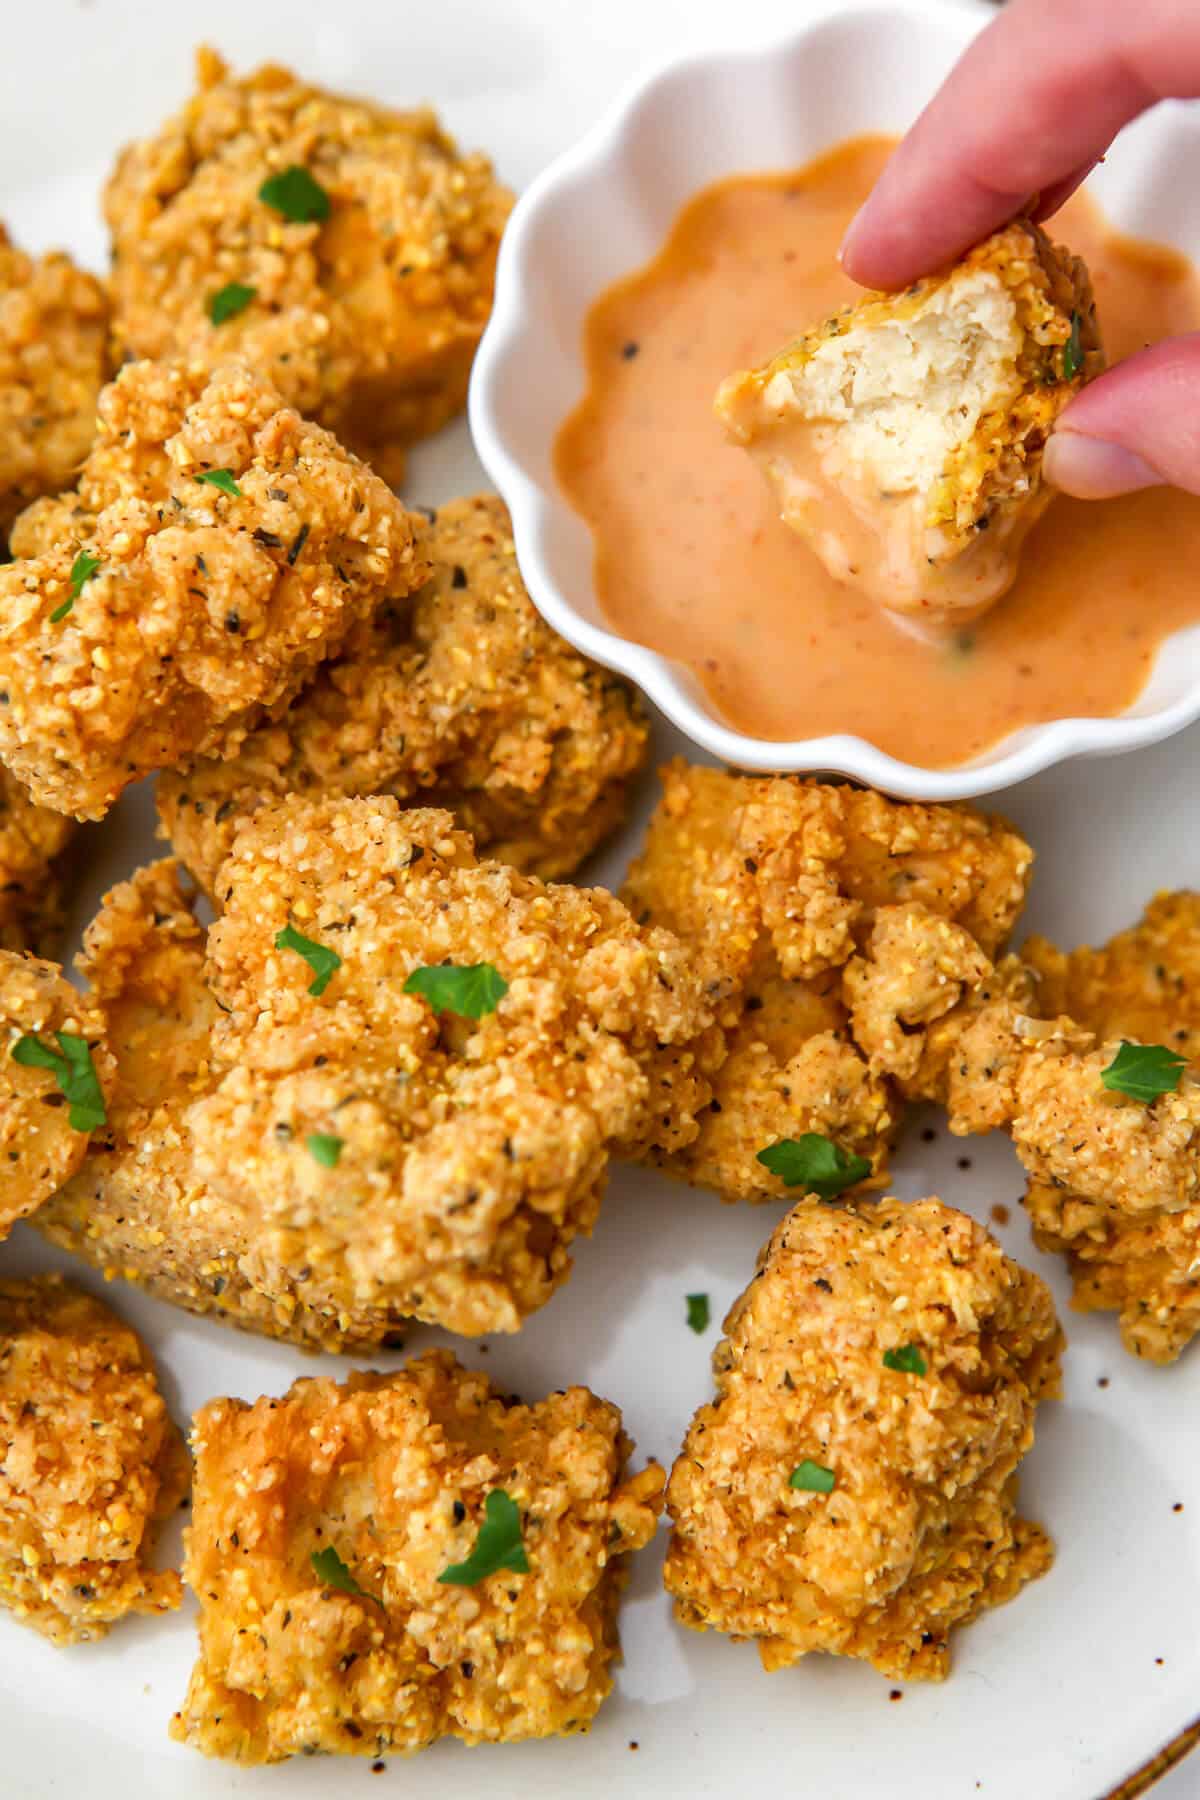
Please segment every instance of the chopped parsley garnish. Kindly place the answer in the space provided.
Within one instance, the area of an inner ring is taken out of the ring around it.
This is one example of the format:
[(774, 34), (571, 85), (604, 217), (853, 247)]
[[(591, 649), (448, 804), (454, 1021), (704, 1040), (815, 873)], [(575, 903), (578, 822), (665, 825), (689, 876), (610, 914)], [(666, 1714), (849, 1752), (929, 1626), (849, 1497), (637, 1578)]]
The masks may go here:
[(361, 1587), (335, 1548), (330, 1545), (311, 1552), (310, 1559), (313, 1570), (324, 1586), (383, 1604)]
[(54, 1033), (59, 1047), (57, 1051), (33, 1034), (22, 1035), (12, 1047), (11, 1058), (20, 1065), (53, 1071), (61, 1093), (69, 1104), (69, 1122), (72, 1129), (82, 1132), (91, 1132), (107, 1122), (105, 1098), (93, 1063), (90, 1047), (84, 1038), (62, 1031)]
[(494, 1011), (508, 990), (508, 984), (492, 964), (485, 962), (466, 966), (447, 964), (417, 967), (410, 975), (402, 991), (423, 997), (438, 1015), (445, 1012), (476, 1020)]
[(289, 924), (277, 933), (274, 942), (274, 948), (293, 950), (307, 962), (315, 977), (308, 987), (308, 993), (316, 998), (322, 995), (334, 973), (341, 967), (342, 960), (339, 954), (331, 948), (305, 937)]
[(1149, 1104), (1165, 1093), (1177, 1091), (1181, 1075), (1188, 1060), (1163, 1045), (1146, 1045), (1123, 1041), (1114, 1059), (1102, 1073), (1101, 1080), (1105, 1088)]
[(448, 1566), (437, 1579), (441, 1584), (473, 1586), (502, 1569), (522, 1574), (529, 1571), (529, 1563), (522, 1541), (519, 1508), (504, 1489), (494, 1489), (486, 1496), (485, 1519), (479, 1530), (472, 1552), (464, 1562)]
[(101, 559), (92, 556), (81, 549), (74, 560), (69, 575), (70, 596), (50, 614), (50, 623), (58, 623), (70, 613), (84, 586), (97, 572), (101, 566)]
[(915, 1344), (907, 1344), (895, 1349), (886, 1350), (883, 1354), (883, 1365), (890, 1370), (922, 1376), (927, 1373), (927, 1363), (920, 1349)]
[(321, 1133), (311, 1133), (306, 1140), (306, 1146), (310, 1154), (317, 1163), (328, 1169), (337, 1168), (344, 1142), (342, 1138), (333, 1134)]
[(861, 1156), (847, 1152), (827, 1137), (814, 1133), (806, 1133), (795, 1139), (786, 1138), (758, 1152), (756, 1160), (790, 1187), (799, 1186), (823, 1199), (832, 1199), (870, 1174), (872, 1164)]
[(242, 491), (231, 470), (225, 469), (211, 469), (198, 474), (193, 478), (199, 483), (207, 484), (232, 497), (241, 497)]
[(1063, 375), (1066, 380), (1072, 380), (1082, 369), (1084, 361), (1081, 338), (1082, 322), (1080, 314), (1076, 310), (1071, 317), (1071, 325), (1069, 337), (1063, 349)]
[(330, 213), (330, 196), (303, 165), (292, 165), (262, 181), (257, 197), (291, 222), (308, 223), (325, 221)]
[(256, 287), (232, 281), (212, 294), (207, 301), (206, 310), (213, 325), (218, 326), (242, 313), (258, 294)]
[(687, 1313), (687, 1322), (690, 1328), (699, 1335), (707, 1329), (710, 1319), (710, 1309), (709, 1296), (705, 1293), (686, 1295)]
[(835, 1490), (836, 1478), (834, 1471), (809, 1459), (804, 1459), (791, 1473), (788, 1484), (794, 1490), (827, 1494)]

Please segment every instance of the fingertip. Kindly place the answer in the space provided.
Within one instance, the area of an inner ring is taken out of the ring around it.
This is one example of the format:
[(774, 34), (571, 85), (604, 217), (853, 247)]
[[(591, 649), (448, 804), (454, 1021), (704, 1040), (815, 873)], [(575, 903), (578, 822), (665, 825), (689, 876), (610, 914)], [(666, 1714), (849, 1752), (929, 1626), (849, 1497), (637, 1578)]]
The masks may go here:
[(1067, 428), (1059, 428), (1052, 433), (1046, 445), (1043, 460), (1043, 474), (1049, 484), (1065, 494), (1083, 500), (1107, 499), (1163, 484), (1164, 477), (1139, 455), (1120, 444)]
[(854, 278), (855, 242), (860, 222), (866, 209), (864, 204), (854, 215), (844, 233), (836, 254), (836, 260), (847, 274)]

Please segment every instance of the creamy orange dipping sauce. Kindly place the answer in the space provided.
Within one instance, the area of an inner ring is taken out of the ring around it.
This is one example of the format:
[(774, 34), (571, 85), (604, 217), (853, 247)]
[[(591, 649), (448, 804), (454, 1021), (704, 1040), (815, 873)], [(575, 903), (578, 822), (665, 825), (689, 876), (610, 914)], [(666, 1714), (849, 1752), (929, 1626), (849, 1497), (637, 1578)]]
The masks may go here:
[[(855, 139), (794, 174), (737, 176), (703, 191), (683, 210), (658, 258), (599, 297), (586, 320), (588, 390), (560, 433), (555, 453), (560, 484), (593, 531), (598, 600), (615, 629), (692, 667), (727, 723), (756, 737), (778, 740), (852, 732), (907, 761), (940, 768), (969, 760), (1021, 725), (1068, 716), (1113, 716), (1134, 702), (1165, 636), (1200, 619), (1200, 499), (1164, 488), (1100, 504), (1057, 499), (1026, 543), (1017, 584), (991, 612), (942, 645), (922, 641), (828, 573), (776, 515), (768, 488), (746, 452), (728, 443), (712, 409), (715, 390), (730, 371), (763, 362), (807, 325), (861, 294), (839, 271), (834, 257), (846, 226), (887, 158), (889, 140)], [(1192, 265), (1173, 250), (1113, 233), (1092, 203), (1077, 196), (1052, 223), (1052, 232), (1089, 262), (1109, 361), (1165, 336), (1200, 327), (1200, 281)]]

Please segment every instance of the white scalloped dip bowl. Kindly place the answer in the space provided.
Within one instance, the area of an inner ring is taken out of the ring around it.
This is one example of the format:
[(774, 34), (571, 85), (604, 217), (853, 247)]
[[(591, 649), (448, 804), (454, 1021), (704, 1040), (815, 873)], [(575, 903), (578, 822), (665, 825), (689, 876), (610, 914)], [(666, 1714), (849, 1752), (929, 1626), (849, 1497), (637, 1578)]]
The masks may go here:
[[(547, 621), (582, 652), (629, 677), (699, 746), (724, 761), (756, 771), (834, 771), (909, 799), (946, 800), (992, 793), (1069, 757), (1123, 752), (1160, 740), (1200, 717), (1200, 625), (1175, 634), (1162, 646), (1150, 679), (1131, 709), (1116, 718), (1066, 718), (1020, 729), (968, 763), (940, 771), (909, 765), (852, 734), (787, 741), (760, 740), (725, 725), (689, 669), (609, 629), (594, 594), (592, 534), (556, 484), (552, 451), (558, 428), (584, 393), (583, 326), (591, 302), (614, 281), (656, 253), (680, 209), (699, 189), (731, 173), (800, 166), (837, 141), (866, 131), (900, 132), (910, 123), (976, 30), (995, 14), (986, 4), (910, 0), (850, 10), (827, 5), (807, 27), (779, 41), (676, 59), (636, 85), (580, 143), (549, 166), (520, 200), (502, 243), (493, 316), (476, 359), (470, 395), (470, 421), (479, 455), (511, 510), (517, 553), (530, 594)], [(1200, 256), (1200, 210), (1185, 171), (1198, 167), (1200, 121), (1180, 105), (1165, 105), (1132, 127), (1089, 185), (1114, 224)]]

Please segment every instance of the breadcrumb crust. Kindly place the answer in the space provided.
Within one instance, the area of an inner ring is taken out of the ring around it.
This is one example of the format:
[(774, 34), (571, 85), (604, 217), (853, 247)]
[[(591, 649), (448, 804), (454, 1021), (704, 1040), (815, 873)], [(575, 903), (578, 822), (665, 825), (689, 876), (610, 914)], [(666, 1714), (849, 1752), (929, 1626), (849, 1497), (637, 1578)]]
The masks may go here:
[[(653, 1462), (632, 1478), (624, 1472), (631, 1449), (617, 1408), (577, 1386), (531, 1406), (500, 1394), (443, 1350), (429, 1352), (392, 1376), (353, 1373), (345, 1383), (301, 1379), (279, 1400), (214, 1400), (196, 1416), (193, 1441), (197, 1462), (193, 1521), (187, 1533), (186, 1575), (200, 1601), (200, 1656), (171, 1735), (209, 1754), (254, 1764), (320, 1752), (373, 1756), (420, 1750), (444, 1735), (493, 1744), (585, 1731), (611, 1688), (611, 1667), (618, 1658), (617, 1609), (630, 1557), (654, 1536), (665, 1474)], [(517, 1504), (528, 1573), (500, 1572), (471, 1587), (443, 1585), (440, 1573), (469, 1556), (489, 1493), (498, 1488)], [(312, 1554), (332, 1547), (363, 1592), (355, 1595), (322, 1584)]]
[[(401, 599), (428, 574), (414, 547), (411, 516), (380, 480), (325, 432), (282, 404), (270, 386), (230, 366), (210, 375), (197, 367), (143, 362), (128, 365), (101, 396), (99, 430), (76, 493), (36, 503), (15, 525), (11, 542), (19, 560), (0, 570), (0, 757), (40, 804), (81, 817), (101, 818), (130, 781), (204, 753), (232, 754), (263, 712), (283, 707), (319, 665), (383, 599)], [(93, 561), (80, 577), (80, 553)]]
[[(197, 93), (157, 133), (124, 149), (105, 190), (105, 211), (113, 242), (113, 324), (119, 351), (154, 358), (183, 355), (211, 369), (235, 360), (257, 371), (299, 410), (330, 429), (396, 484), (403, 471), (403, 445), (436, 430), (463, 407), (475, 347), (490, 313), (498, 242), (513, 201), (483, 154), (462, 154), (428, 107), (402, 112), (330, 93), (271, 63), (239, 79), (211, 49), (197, 53)], [(327, 221), (291, 221), (259, 197), (264, 180), (296, 165), (306, 170), (329, 198)], [(235, 282), (254, 291), (244, 309), (214, 326), (208, 311), (214, 295)]]
[[(666, 1504), (674, 1525), (664, 1576), (682, 1624), (756, 1640), (765, 1669), (782, 1669), (814, 1650), (862, 1658), (893, 1679), (940, 1680), (950, 1671), (950, 1630), (1011, 1597), (1052, 1562), (1052, 1544), (1041, 1528), (1016, 1517), (1016, 1467), (1031, 1445), (1037, 1403), (1059, 1393), (1060, 1332), (1045, 1283), (1007, 1258), (983, 1228), (934, 1198), (906, 1204), (890, 1198), (874, 1206), (797, 1208), (782, 1222), (760, 1256), (758, 1274), (731, 1310), (713, 1360), (717, 1398), (697, 1412), (669, 1481)], [(799, 1491), (788, 1478), (806, 1460), (833, 1475), (832, 1491)], [(883, 1355), (916, 1348), (923, 1373), (889, 1369)]]
[(578, 655), (537, 614), (519, 575), (507, 509), (496, 495), (480, 495), (451, 502), (418, 526), (417, 551), (433, 568), (428, 580), (405, 605), (379, 607), (280, 718), (251, 731), (236, 755), (165, 775), (156, 786), (160, 822), (175, 851), (210, 895), (242, 815), (291, 791), (313, 797), (392, 793), (403, 803), (446, 807), (472, 835), (479, 850), (547, 880), (569, 877), (625, 815), (631, 782), (646, 760), (649, 724), (631, 685)]
[(188, 1488), (190, 1465), (181, 1435), (166, 1412), (149, 1356), (134, 1332), (97, 1301), (54, 1274), (0, 1282), (0, 1604), (59, 1646), (97, 1639), (127, 1613), (160, 1613), (180, 1606), (183, 1586), (175, 1570), (156, 1572), (145, 1561), (160, 1523), (177, 1509)]

